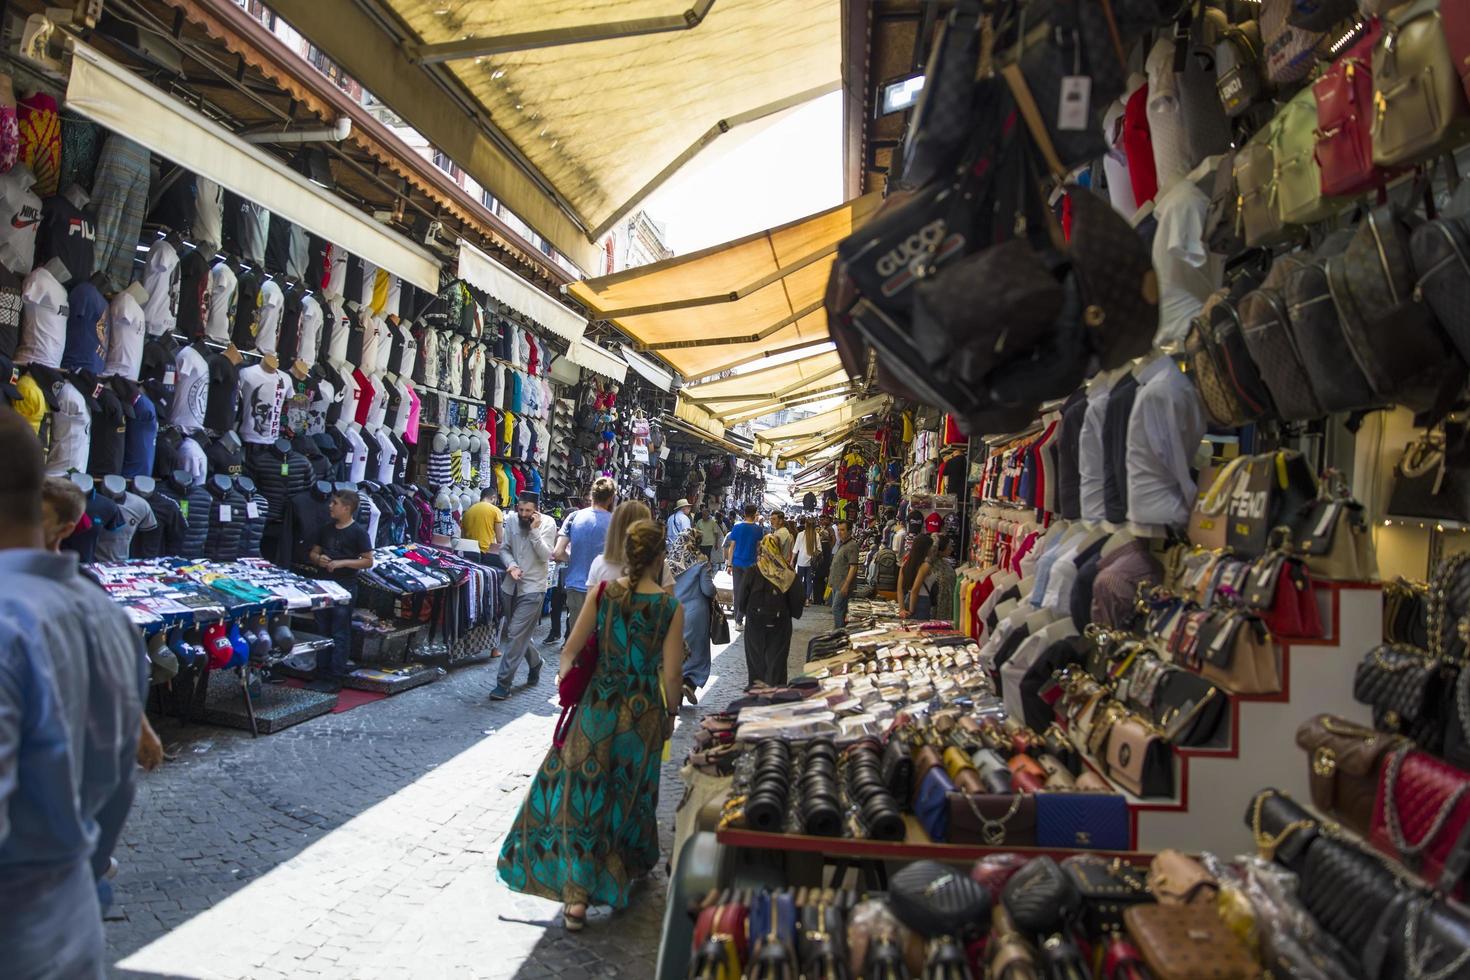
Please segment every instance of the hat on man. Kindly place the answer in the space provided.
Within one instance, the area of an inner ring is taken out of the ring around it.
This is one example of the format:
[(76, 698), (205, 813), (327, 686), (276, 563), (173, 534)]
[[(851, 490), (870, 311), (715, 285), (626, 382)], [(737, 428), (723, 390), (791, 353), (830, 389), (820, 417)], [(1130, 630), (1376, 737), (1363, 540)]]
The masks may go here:
[(675, 505), (675, 510), (679, 510), (687, 507), (691, 507), (691, 505), (687, 498), (680, 498)]
[(533, 491), (526, 490), (517, 493), (517, 503), (529, 503), (535, 505), (539, 505), (539, 494)]

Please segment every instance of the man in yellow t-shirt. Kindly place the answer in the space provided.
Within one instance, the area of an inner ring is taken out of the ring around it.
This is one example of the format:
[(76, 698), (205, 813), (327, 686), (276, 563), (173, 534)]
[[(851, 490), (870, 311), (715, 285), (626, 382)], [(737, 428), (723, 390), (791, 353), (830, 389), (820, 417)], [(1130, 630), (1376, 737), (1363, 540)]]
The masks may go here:
[(503, 540), (503, 531), (504, 519), (503, 513), (495, 504), (496, 490), (487, 488), (482, 490), (481, 499), (467, 510), (462, 517), (462, 533), (464, 537), (474, 539), (478, 542), (482, 555), (497, 553)]

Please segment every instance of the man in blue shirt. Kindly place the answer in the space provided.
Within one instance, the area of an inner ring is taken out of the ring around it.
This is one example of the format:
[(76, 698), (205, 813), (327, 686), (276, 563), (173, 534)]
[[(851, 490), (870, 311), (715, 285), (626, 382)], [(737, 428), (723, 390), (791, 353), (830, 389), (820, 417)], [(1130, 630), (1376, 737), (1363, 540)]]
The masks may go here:
[(28, 423), (13, 411), (0, 409), (0, 509), (0, 678), (0, 950), (4, 950), (6, 976), (102, 977), (105, 953), (97, 880), (106, 870), (130, 805), (148, 666), (142, 640), (127, 616), (99, 587), (79, 576), (76, 554), (44, 551), (41, 501), (44, 465), (41, 449)]
[[(593, 560), (604, 551), (616, 489), (615, 483), (609, 477), (598, 477), (591, 489), (592, 505), (574, 512), (566, 518), (557, 538), (553, 559), (566, 563), (563, 584), (566, 595), (567, 633), (576, 622), (586, 598), (588, 573)], [(550, 640), (561, 636), (560, 622), (553, 622)]]
[(675, 504), (674, 508), (666, 523), (666, 543), (671, 550), (677, 542), (681, 541), (693, 525), (691, 517), (692, 507), (689, 501), (681, 497)]
[[(756, 521), (758, 510), (754, 504), (747, 504), (744, 510), (744, 518), (732, 527), (726, 538), (724, 547), (727, 563), (731, 566), (733, 582), (733, 594), (739, 595), (741, 583), (747, 571), (756, 565), (759, 544), (766, 532)], [(743, 626), (743, 618), (737, 605), (737, 626)]]

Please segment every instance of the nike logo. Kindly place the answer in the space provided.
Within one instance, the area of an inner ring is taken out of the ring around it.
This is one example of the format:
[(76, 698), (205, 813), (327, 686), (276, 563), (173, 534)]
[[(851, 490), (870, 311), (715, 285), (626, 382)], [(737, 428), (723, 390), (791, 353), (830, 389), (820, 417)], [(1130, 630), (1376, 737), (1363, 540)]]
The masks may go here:
[(18, 214), (12, 221), (12, 227), (22, 230), (33, 226), (39, 223), (39, 219), (22, 219)]

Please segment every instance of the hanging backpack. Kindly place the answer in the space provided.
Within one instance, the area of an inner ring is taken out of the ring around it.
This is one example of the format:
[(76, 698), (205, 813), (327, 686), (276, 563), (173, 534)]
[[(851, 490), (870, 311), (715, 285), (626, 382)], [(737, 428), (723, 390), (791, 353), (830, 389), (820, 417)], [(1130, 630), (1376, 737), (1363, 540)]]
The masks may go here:
[(1273, 154), (1277, 171), (1275, 192), (1280, 219), (1284, 225), (1308, 224), (1324, 220), (1341, 208), (1342, 202), (1323, 194), (1321, 173), (1316, 160), (1317, 132), (1317, 108), (1313, 88), (1305, 88), (1282, 106), (1273, 122)]
[(1269, 397), (1244, 344), (1237, 305), (1244, 296), (1260, 286), (1260, 278), (1245, 272), (1229, 286), (1212, 295), (1190, 325), (1185, 344), (1187, 371), (1199, 392), (1208, 416), (1216, 425), (1236, 427), (1268, 417), (1273, 410)]
[(1309, 262), (1289, 271), (1285, 278), (1284, 292), (1292, 334), (1316, 398), (1326, 412), (1354, 411), (1371, 407), (1376, 403), (1372, 388), (1350, 352), (1343, 334), (1328, 274), (1329, 265), (1338, 261), (1355, 233), (1355, 229), (1343, 229), (1328, 236)]
[(1440, 0), (1417, 0), (1392, 8), (1384, 17), (1382, 33), (1374, 47), (1372, 60), (1377, 112), (1373, 124), (1374, 163), (1385, 167), (1412, 165), (1455, 145), (1465, 133), (1470, 109), (1445, 32), (1441, 29)]
[(1306, 420), (1321, 417), (1325, 413), (1314, 391), (1293, 335), (1284, 290), (1285, 283), (1290, 273), (1310, 263), (1310, 253), (1292, 253), (1276, 259), (1260, 288), (1246, 295), (1241, 301), (1240, 310), (1245, 341), (1280, 417), (1286, 420)]
[[(1237, 117), (1269, 94), (1269, 87), (1263, 73), (1261, 36), (1259, 24), (1252, 20), (1237, 24), (1224, 23), (1220, 26), (1215, 51), (1217, 85), (1220, 101), (1227, 115)], [(1213, 18), (1217, 11), (1213, 11), (1206, 15)], [(1225, 20), (1222, 13), (1216, 22)]]
[(1277, 202), (1278, 172), (1274, 148), (1279, 121), (1274, 118), (1237, 151), (1233, 159), (1234, 178), (1238, 193), (1238, 223), (1245, 244), (1253, 249), (1285, 243), (1295, 236), (1297, 230), (1283, 221)]
[(1411, 238), (1411, 248), (1417, 281), (1415, 289), (1435, 315), (1440, 325), (1462, 358), (1470, 361), (1470, 213), (1459, 203), (1470, 191), (1470, 182), (1462, 184), (1446, 214), (1417, 228)]
[(1363, 35), (1311, 85), (1316, 105), (1317, 125), (1315, 159), (1320, 170), (1321, 192), (1325, 195), (1351, 196), (1381, 185), (1387, 174), (1373, 163), (1372, 127), (1375, 113), (1372, 65), (1372, 50), (1382, 32), (1379, 23), (1372, 20)]
[(1244, 249), (1245, 245), (1241, 233), (1239, 218), (1239, 198), (1234, 175), (1234, 151), (1225, 153), (1216, 167), (1204, 224), (1204, 237), (1210, 251), (1222, 255), (1232, 255)]

